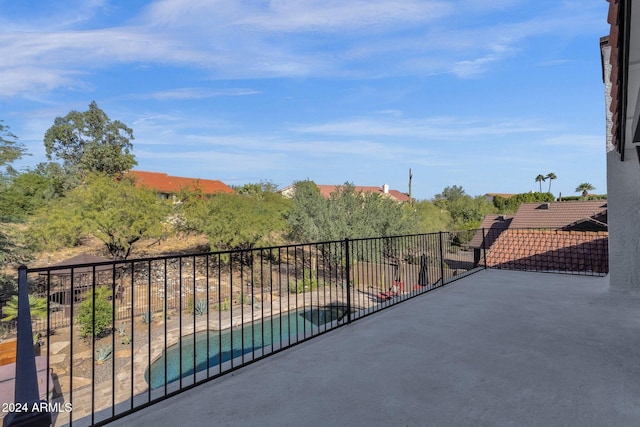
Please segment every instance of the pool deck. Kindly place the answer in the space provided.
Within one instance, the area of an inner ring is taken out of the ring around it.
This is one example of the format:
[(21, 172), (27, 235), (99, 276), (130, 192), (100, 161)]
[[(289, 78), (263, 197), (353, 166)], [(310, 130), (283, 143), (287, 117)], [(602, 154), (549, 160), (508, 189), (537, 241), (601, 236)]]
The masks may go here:
[(608, 278), (486, 270), (377, 313), (146, 408), (114, 422), (112, 426), (188, 425), (193, 426), (313, 426), (318, 425), (369, 426), (640, 426), (640, 296), (608, 291)]

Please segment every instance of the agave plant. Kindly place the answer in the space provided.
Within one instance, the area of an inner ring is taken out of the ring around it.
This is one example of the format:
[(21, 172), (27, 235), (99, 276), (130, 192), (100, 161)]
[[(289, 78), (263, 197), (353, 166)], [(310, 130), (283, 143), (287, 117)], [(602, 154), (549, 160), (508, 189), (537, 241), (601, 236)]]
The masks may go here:
[(107, 360), (111, 357), (113, 350), (112, 345), (108, 345), (102, 344), (101, 348), (96, 349), (96, 354), (95, 359), (98, 364), (100, 364)]
[(197, 316), (207, 315), (208, 309), (207, 301), (203, 299), (198, 299), (200, 300), (197, 300), (194, 307), (194, 311)]
[(148, 312), (142, 313), (141, 317), (142, 321), (144, 324), (148, 324), (152, 323), (154, 319), (154, 315), (153, 312), (149, 311)]
[(126, 332), (126, 324), (124, 323), (120, 323), (118, 326), (118, 332), (120, 337), (121, 337), (125, 336)]

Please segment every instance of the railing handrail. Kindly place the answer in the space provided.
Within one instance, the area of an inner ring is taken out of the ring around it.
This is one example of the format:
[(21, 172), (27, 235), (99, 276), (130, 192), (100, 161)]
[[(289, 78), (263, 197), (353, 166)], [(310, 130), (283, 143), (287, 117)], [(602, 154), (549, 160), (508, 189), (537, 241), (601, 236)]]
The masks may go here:
[[(48, 280), (43, 281), (49, 308), (56, 302), (65, 308), (63, 320), (70, 322), (61, 326), (53, 322), (53, 312), (48, 312), (46, 330), (69, 326), (69, 368), (52, 361), (53, 367), (69, 377), (67, 400), (74, 400), (74, 354), (82, 349), (81, 344), (74, 346), (74, 336), (80, 329), (77, 322), (83, 300), (89, 301), (92, 312), (92, 334), (96, 324), (97, 295), (89, 292), (101, 285), (112, 286), (109, 338), (115, 352), (115, 328), (117, 322), (129, 322), (131, 342), (149, 342), (143, 357), (150, 368), (160, 349), (151, 350), (151, 326), (144, 326), (135, 318), (142, 313), (163, 312), (165, 353), (168, 345), (167, 311), (172, 309), (179, 327), (179, 345), (187, 345), (192, 338), (183, 338), (184, 332), (196, 334), (198, 327), (195, 308), (199, 299), (206, 300), (206, 332), (210, 326), (209, 311), (216, 313), (215, 331), (228, 331), (233, 340), (233, 327), (238, 325), (252, 327), (251, 335), (246, 340), (265, 339), (264, 319), (296, 313), (301, 309), (313, 319), (315, 308), (336, 310), (336, 321), (305, 329), (294, 339), (271, 344), (252, 351), (246, 360), (253, 361), (380, 310), (486, 268), (494, 268), (487, 260), (488, 246), (497, 241), (492, 229), (480, 229), (339, 240), (212, 252), (173, 255), (32, 268), (22, 267), (19, 272), (21, 291), (27, 289), (27, 274), (45, 274)], [(111, 378), (112, 404), (106, 418), (96, 417), (95, 388), (95, 362), (91, 356), (91, 390), (90, 423), (101, 424), (178, 393), (164, 385), (164, 390), (148, 388), (144, 395), (148, 403), (134, 403), (134, 382), (141, 362), (130, 354), (131, 372), (118, 372), (131, 376), (131, 389), (124, 394), (131, 406), (120, 412), (123, 403), (115, 401), (115, 376)], [(236, 355), (232, 349), (230, 367), (220, 358), (218, 369), (208, 367), (204, 379), (193, 374), (192, 383), (183, 383), (183, 375), (175, 386), (180, 391), (237, 369), (238, 359), (245, 363), (244, 353)], [(260, 317), (263, 330), (253, 330), (254, 314)], [(223, 304), (228, 304), (225, 323), (222, 322)], [(186, 361), (196, 366), (195, 351)], [(93, 339), (88, 351), (94, 353), (98, 350)], [(52, 353), (47, 332), (47, 357)], [(220, 332), (217, 352), (223, 352)], [(60, 282), (51, 283), (55, 276), (64, 277)], [(243, 332), (236, 339), (245, 344)], [(116, 288), (122, 288), (124, 296), (116, 294)], [(595, 232), (595, 236), (606, 236), (607, 232)], [(478, 232), (483, 242), (477, 247)], [(115, 374), (114, 356), (111, 368)], [(585, 230), (572, 233), (593, 233)], [(19, 298), (28, 305), (28, 298)], [(70, 425), (75, 419), (69, 414)], [(270, 305), (267, 315), (264, 305)], [(468, 244), (475, 238), (474, 247)]]

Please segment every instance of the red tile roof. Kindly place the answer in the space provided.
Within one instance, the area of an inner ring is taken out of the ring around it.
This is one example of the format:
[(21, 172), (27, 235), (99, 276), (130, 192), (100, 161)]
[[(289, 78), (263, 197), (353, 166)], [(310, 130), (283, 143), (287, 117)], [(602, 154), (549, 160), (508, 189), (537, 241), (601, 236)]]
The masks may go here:
[[(383, 187), (367, 186), (354, 186), (355, 191), (359, 193), (363, 193), (367, 194), (370, 193), (379, 194), (383, 196), (385, 195)], [(409, 196), (397, 190), (389, 189), (387, 195), (387, 196), (392, 198), (399, 202), (409, 202), (410, 200)], [(330, 185), (316, 185), (320, 191), (320, 194), (326, 198), (330, 197), (331, 193), (335, 192), (337, 188), (342, 188), (342, 186)]]
[(573, 201), (542, 203), (538, 202), (534, 203), (522, 203), (510, 224), (509, 228), (538, 228), (561, 229), (569, 227), (585, 221), (595, 224), (595, 228), (601, 229), (606, 228), (606, 224), (603, 223), (602, 218), (606, 218), (607, 206), (607, 200), (595, 200), (591, 201)]
[(486, 253), (487, 266), (493, 268), (544, 271), (581, 271), (599, 273), (608, 273), (608, 232), (584, 232), (548, 230), (509, 229), (502, 233)]
[(624, 58), (624, 52), (620, 52), (624, 50), (625, 37), (620, 37), (621, 24), (623, 33), (629, 23), (625, 20), (626, 14), (624, 8), (620, 7), (619, 0), (606, 0), (610, 2), (607, 20), (611, 26), (609, 37), (601, 39), (601, 43), (607, 44), (611, 49), (610, 57), (611, 71), (610, 75), (611, 87), (611, 104), (608, 106), (613, 115), (612, 138), (612, 142), (619, 153), (623, 154), (623, 142), (622, 133), (624, 130), (622, 124), (625, 120), (622, 102), (623, 97), (622, 90), (625, 84), (623, 80), (626, 70), (620, 70)]
[(197, 189), (201, 191), (205, 194), (226, 193), (233, 193), (234, 190), (220, 181), (214, 180), (170, 176), (165, 173), (141, 171), (132, 170), (127, 172), (127, 176), (132, 176), (135, 180), (137, 187), (144, 187), (152, 189), (162, 193), (171, 194), (176, 194), (183, 190), (193, 190)]
[(487, 248), (489, 248), (501, 233), (509, 227), (514, 216), (502, 215), (486, 215), (478, 230), (470, 242), (468, 247), (477, 248), (481, 248), (483, 241), (483, 228), (484, 230), (484, 240)]

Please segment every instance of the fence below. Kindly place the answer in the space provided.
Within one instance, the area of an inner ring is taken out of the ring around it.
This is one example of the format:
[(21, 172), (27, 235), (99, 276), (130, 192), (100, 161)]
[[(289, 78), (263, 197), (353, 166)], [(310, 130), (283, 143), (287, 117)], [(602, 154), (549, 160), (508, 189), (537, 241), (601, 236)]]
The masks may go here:
[[(486, 230), (460, 232), (444, 232), (420, 235), (336, 241), (250, 250), (151, 258), (70, 266), (27, 269), (28, 279), (40, 297), (46, 299), (49, 315), (33, 323), (37, 351), (46, 358), (48, 399), (59, 411), (53, 415), (56, 425), (89, 425), (102, 424), (316, 336), (487, 267), (512, 268), (506, 261), (493, 261), (513, 249), (498, 250), (499, 236), (487, 250), (468, 246), (475, 233), (486, 239)], [(582, 249), (579, 254), (588, 258), (590, 253)], [(586, 261), (575, 266), (594, 264)], [(527, 256), (534, 263), (538, 258)]]

